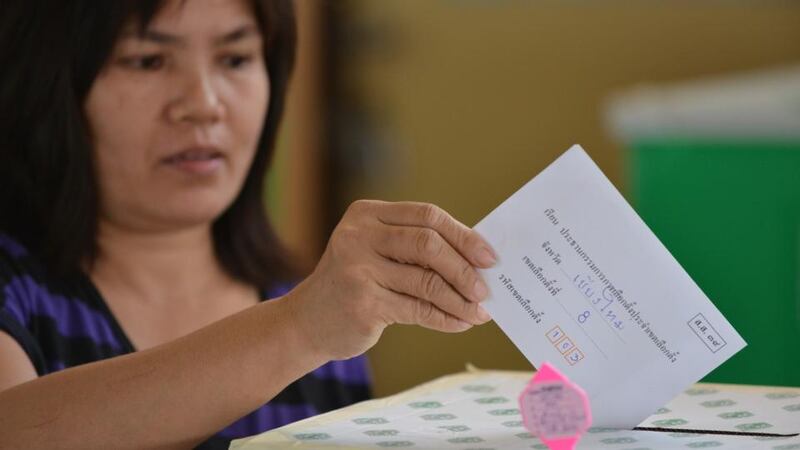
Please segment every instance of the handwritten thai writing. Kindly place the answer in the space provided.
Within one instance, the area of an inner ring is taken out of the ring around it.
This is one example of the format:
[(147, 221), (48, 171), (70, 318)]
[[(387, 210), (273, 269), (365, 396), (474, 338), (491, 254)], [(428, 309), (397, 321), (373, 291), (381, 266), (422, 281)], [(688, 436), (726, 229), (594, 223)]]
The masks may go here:
[[(596, 306), (604, 307), (601, 312), (605, 313), (615, 302), (617, 308), (612, 316), (606, 316), (606, 321), (610, 322), (614, 327), (620, 330), (624, 328), (620, 320), (620, 314), (623, 310), (634, 324), (635, 328), (639, 328), (667, 359), (674, 364), (681, 352), (670, 348), (666, 340), (660, 338), (658, 333), (651, 327), (649, 322), (642, 315), (636, 301), (631, 301), (626, 298), (622, 289), (616, 287), (610, 279), (582, 246), (569, 228), (561, 226), (559, 234), (569, 248), (584, 264), (590, 273), (575, 275), (571, 280), (579, 290), (583, 288), (583, 293)], [(553, 226), (557, 226), (560, 222), (555, 209), (549, 208), (543, 212)], [(596, 288), (592, 287), (589, 293), (584, 289), (595, 283), (600, 285)], [(548, 240), (548, 246), (553, 247)], [(615, 325), (620, 322), (620, 326)]]
[[(624, 329), (624, 324), (622, 320), (618, 315), (617, 310), (612, 306), (614, 299), (608, 295), (608, 289), (603, 289), (601, 296), (595, 291), (594, 280), (590, 275), (579, 274), (574, 276), (572, 280), (573, 284), (578, 290), (589, 302), (594, 310), (598, 313), (615, 329), (620, 330)], [(584, 311), (584, 317), (588, 318), (590, 311)]]

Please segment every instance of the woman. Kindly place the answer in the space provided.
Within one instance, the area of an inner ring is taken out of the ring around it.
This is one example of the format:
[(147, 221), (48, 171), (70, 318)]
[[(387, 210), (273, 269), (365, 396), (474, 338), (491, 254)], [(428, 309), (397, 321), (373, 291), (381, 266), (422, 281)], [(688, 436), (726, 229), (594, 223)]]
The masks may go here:
[(0, 448), (148, 448), (225, 447), (229, 441), (366, 398), (367, 390), (363, 353), (376, 342), (384, 328), (392, 323), (415, 324), (447, 332), (460, 332), (490, 319), (479, 305), (488, 292), (476, 269), (495, 262), (489, 246), (475, 233), (432, 205), (362, 201), (353, 204), (337, 226), (316, 269), (294, 288), (262, 209), (262, 180), (271, 155), (294, 54), (294, 20), (290, 0), (136, 0), (51, 2), (43, 0), (6, 0), (0, 9), (0, 153)]

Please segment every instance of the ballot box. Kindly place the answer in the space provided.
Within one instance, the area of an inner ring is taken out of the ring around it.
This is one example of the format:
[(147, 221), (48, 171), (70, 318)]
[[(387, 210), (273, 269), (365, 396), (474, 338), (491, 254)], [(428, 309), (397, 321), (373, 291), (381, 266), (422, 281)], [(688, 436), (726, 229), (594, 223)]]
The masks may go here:
[[(453, 449), (547, 449), (544, 445), (524, 428), (517, 401), (518, 396), (532, 376), (529, 372), (483, 371), (472, 369), (462, 373), (444, 377), (390, 397), (365, 402), (301, 421), (255, 436), (231, 442), (231, 450), (306, 449), (362, 449), (409, 448), (430, 450)], [(635, 430), (590, 428), (577, 445), (577, 449), (609, 449), (614, 450), (696, 448), (789, 450), (800, 448), (800, 388), (765, 387), (718, 384), (696, 384), (656, 411)]]
[(748, 346), (708, 376), (704, 381), (800, 386), (800, 66), (763, 72), (663, 86), (636, 87), (618, 94), (610, 101), (607, 115), (610, 128), (624, 146), (630, 200), (638, 213), (747, 342)]

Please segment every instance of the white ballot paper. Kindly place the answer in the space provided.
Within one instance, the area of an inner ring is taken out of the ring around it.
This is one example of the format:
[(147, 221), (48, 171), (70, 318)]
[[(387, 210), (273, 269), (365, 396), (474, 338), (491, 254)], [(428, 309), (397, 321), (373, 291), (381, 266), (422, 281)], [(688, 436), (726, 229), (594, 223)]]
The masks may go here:
[(747, 345), (739, 335), (638, 216), (579, 145), (571, 148), (474, 227), (493, 247), (499, 256), (496, 267), (482, 271), (491, 292), (484, 304), (488, 313), (535, 367), (547, 360), (588, 393), (595, 427), (632, 428)]

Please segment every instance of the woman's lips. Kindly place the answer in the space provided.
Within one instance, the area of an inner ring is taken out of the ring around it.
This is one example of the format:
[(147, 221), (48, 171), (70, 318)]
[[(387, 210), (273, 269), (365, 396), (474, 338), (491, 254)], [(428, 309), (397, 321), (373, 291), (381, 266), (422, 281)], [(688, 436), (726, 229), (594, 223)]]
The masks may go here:
[(223, 163), (223, 153), (214, 148), (192, 148), (173, 154), (163, 159), (164, 164), (183, 172), (195, 175), (209, 175), (215, 172), (221, 168)]

